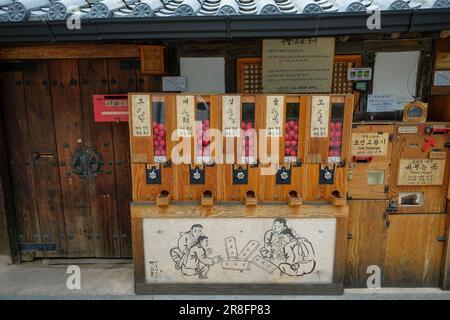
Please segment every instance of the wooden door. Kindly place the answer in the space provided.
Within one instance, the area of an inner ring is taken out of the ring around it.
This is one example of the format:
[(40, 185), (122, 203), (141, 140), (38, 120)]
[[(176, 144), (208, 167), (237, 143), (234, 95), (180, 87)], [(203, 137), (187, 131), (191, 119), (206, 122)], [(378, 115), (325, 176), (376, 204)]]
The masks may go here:
[(381, 287), (438, 287), (442, 266), (445, 242), (445, 232), (446, 214), (386, 214), (388, 200), (350, 200), (349, 205), (349, 228), (345, 286), (350, 287), (367, 287), (366, 283), (369, 276), (366, 269), (372, 265), (379, 266), (381, 270)]
[[(7, 155), (11, 180), (18, 236), (21, 251), (35, 251), (37, 256), (50, 257), (131, 257), (131, 235), (129, 205), (131, 198), (128, 123), (94, 123), (92, 100), (92, 94), (124, 93), (140, 90), (159, 90), (159, 82), (153, 78), (141, 76), (134, 61), (125, 61), (113, 59), (102, 59), (80, 60), (72, 59), (31, 62), (6, 63), (0, 73), (1, 112), (3, 116)], [(81, 176), (75, 165), (77, 155), (85, 155), (88, 151), (99, 156), (100, 169), (91, 176)]]
[(389, 225), (387, 232), (386, 248), (384, 268), (383, 286), (398, 287), (438, 287), (441, 272), (445, 241), (441, 238), (445, 236), (445, 226), (446, 214), (400, 214), (398, 215), (389, 215)]
[(367, 273), (367, 268), (372, 265), (383, 266), (384, 261), (385, 224), (384, 214), (388, 205), (388, 201), (384, 200), (374, 200), (368, 201), (352, 200), (348, 202), (349, 206), (349, 228), (346, 270), (345, 286), (350, 287), (366, 287), (366, 283), (369, 276)]

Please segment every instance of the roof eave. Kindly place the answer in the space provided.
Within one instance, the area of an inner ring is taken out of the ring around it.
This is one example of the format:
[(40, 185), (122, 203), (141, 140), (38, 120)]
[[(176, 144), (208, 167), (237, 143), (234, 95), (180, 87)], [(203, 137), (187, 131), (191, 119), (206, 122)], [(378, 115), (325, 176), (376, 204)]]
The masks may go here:
[(436, 9), (381, 11), (381, 28), (369, 30), (366, 23), (370, 13), (353, 12), (325, 13), (310, 15), (246, 15), (201, 17), (197, 16), (187, 17), (172, 17), (89, 19), (81, 19), (81, 29), (69, 30), (65, 21), (33, 21), (17, 23), (0, 23), (0, 43), (23, 42), (54, 42), (77, 41), (117, 40), (198, 39), (225, 39), (255, 37), (259, 38), (282, 37), (306, 37), (315, 36), (363, 34), (402, 32), (427, 32), (438, 31), (450, 28), (450, 9)]

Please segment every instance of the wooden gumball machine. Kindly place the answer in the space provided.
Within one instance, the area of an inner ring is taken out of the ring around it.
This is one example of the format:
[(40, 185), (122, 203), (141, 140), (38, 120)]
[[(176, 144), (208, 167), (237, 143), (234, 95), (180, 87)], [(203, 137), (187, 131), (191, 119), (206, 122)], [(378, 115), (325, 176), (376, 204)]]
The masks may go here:
[(395, 129), (392, 156), (392, 164), (389, 187), (389, 197), (392, 207), (399, 213), (446, 213), (446, 202), (449, 179), (449, 171), (450, 123), (434, 123), (428, 122), (426, 123), (405, 123), (396, 125)]
[(175, 198), (174, 171), (170, 158), (170, 152), (172, 145), (170, 135), (174, 127), (174, 121), (172, 117), (174, 110), (173, 96), (155, 93), (146, 94), (138, 93), (130, 93), (129, 98), (131, 108), (130, 125), (131, 155), (132, 163), (133, 201), (155, 201), (159, 205), (168, 205), (171, 198)]
[(220, 144), (214, 134), (214, 129), (218, 129), (218, 97), (211, 95), (176, 95), (177, 128), (181, 139), (189, 139), (189, 147), (182, 152), (190, 152), (189, 163), (184, 162), (176, 165), (176, 171), (178, 195), (177, 200), (185, 201), (188, 200), (200, 200), (202, 205), (209, 206), (219, 199), (219, 193), (217, 189), (217, 167), (215, 160)]
[(221, 127), (223, 138), (224, 162), (220, 166), (222, 184), (220, 188), (222, 195), (224, 201), (240, 201), (249, 206), (256, 205), (260, 194), (259, 181), (260, 175), (257, 150), (258, 132), (262, 124), (262, 96), (258, 95), (225, 95), (221, 97)]
[[(296, 206), (302, 203), (304, 188), (302, 161), (304, 155), (305, 139), (303, 132), (305, 132), (306, 108), (307, 101), (306, 97), (295, 95), (288, 95), (284, 96), (265, 96), (265, 126), (268, 135), (267, 148), (271, 157), (278, 151), (278, 159), (274, 173), (267, 175), (261, 175), (262, 193), (262, 199), (265, 201), (287, 201), (289, 205)], [(278, 150), (272, 150), (278, 142)]]
[(348, 165), (348, 157), (350, 145), (350, 141), (353, 107), (353, 96), (349, 95), (326, 95), (322, 96), (310, 96), (310, 102), (307, 129), (306, 131), (309, 135), (306, 149), (305, 162), (306, 188), (305, 195), (305, 199), (309, 201), (314, 201), (325, 200), (329, 201), (334, 205), (341, 205), (345, 204), (346, 200)]

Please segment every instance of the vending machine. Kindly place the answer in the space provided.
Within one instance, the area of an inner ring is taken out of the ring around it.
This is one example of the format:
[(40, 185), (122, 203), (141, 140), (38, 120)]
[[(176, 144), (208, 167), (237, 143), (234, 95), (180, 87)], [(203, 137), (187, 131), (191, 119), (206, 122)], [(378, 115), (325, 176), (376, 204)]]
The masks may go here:
[(256, 205), (260, 196), (260, 171), (258, 153), (258, 137), (259, 132), (262, 127), (263, 117), (262, 95), (223, 95), (220, 99), (221, 130), (223, 137), (223, 162), (220, 166), (221, 176), (221, 184), (219, 187), (222, 193), (222, 199), (225, 201), (239, 201), (249, 206)]
[(173, 96), (155, 93), (148, 94), (144, 93), (129, 93), (130, 117), (131, 165), (132, 172), (133, 190), (133, 200), (138, 201), (155, 201), (160, 205), (166, 205), (172, 199), (176, 198), (174, 167), (171, 160), (171, 152), (172, 147), (171, 134), (175, 126), (173, 116), (175, 113)]
[(210, 95), (182, 95), (180, 94), (175, 96), (176, 110), (176, 124), (178, 145), (173, 152), (177, 155), (178, 160), (175, 165), (176, 171), (177, 200), (196, 200), (201, 201), (202, 205), (211, 205), (218, 200), (220, 193), (217, 189), (218, 183), (218, 167), (216, 162), (216, 156), (220, 156), (219, 147), (220, 149), (220, 137), (217, 133), (219, 128), (218, 96)]
[(323, 95), (319, 96), (313, 95), (309, 97), (309, 101), (306, 132), (307, 136), (305, 160), (305, 199), (309, 201), (315, 201), (326, 200), (335, 205), (340, 205), (345, 204), (347, 181), (351, 128), (352, 124), (353, 104), (353, 95)]

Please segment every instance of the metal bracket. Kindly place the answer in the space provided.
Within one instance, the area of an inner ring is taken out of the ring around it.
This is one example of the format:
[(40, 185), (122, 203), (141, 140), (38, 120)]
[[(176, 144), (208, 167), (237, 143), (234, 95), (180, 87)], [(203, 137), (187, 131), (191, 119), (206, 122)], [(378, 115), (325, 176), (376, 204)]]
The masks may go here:
[(161, 184), (161, 169), (160, 164), (158, 167), (155, 165), (150, 166), (149, 164), (146, 164), (146, 168), (145, 172), (146, 178), (146, 184)]
[(190, 179), (190, 184), (205, 184), (205, 169), (204, 169), (197, 166), (194, 168), (190, 167), (189, 169)]
[(233, 184), (235, 185), (239, 185), (248, 184), (248, 167), (247, 165), (244, 169), (242, 166), (239, 166), (236, 170), (233, 166)]
[(167, 159), (169, 160), (165, 161), (163, 167), (166, 168), (170, 168), (172, 167), (172, 163), (171, 159)]
[(325, 167), (323, 170), (322, 168), (320, 164), (319, 163), (319, 168), (320, 172), (319, 177), (319, 183), (320, 185), (327, 184), (334, 184), (334, 165), (330, 170), (329, 166), (325, 166)]
[(291, 175), (292, 177), (291, 170), (293, 169), (289, 168), (291, 167), (287, 168), (284, 166), (283, 166), (277, 170), (276, 177), (276, 184), (279, 185), (291, 184)]
[(30, 251), (57, 251), (57, 244), (55, 243), (19, 243), (19, 249), (21, 252)]

